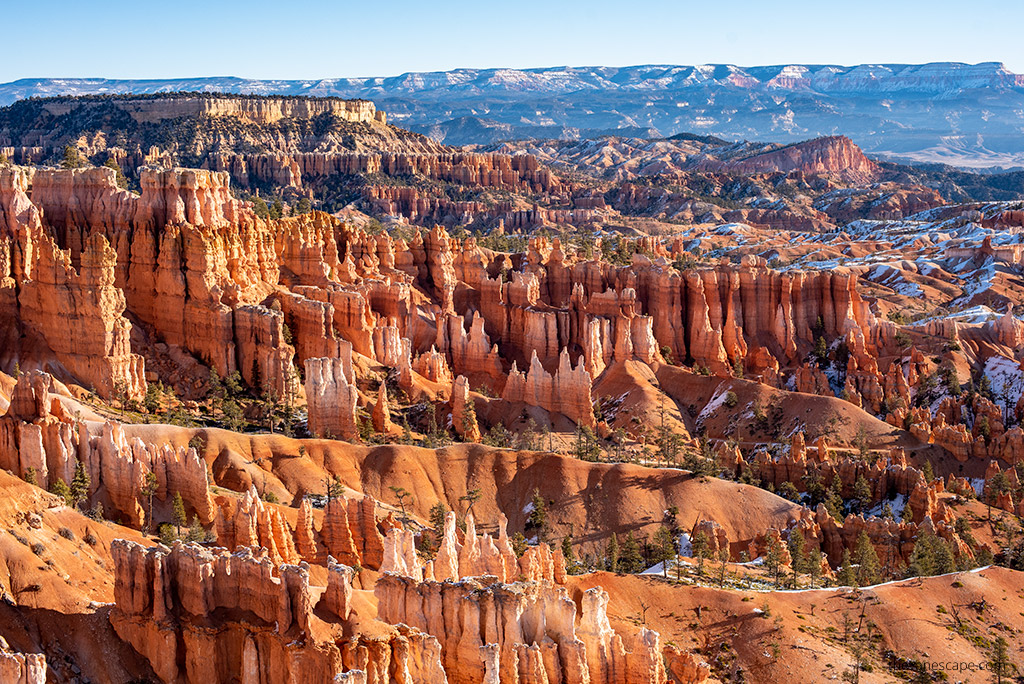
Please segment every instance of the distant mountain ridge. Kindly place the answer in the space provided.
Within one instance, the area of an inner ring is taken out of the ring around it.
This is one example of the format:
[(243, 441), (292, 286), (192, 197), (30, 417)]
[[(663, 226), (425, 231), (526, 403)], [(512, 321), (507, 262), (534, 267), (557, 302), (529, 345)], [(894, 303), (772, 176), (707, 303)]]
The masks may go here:
[(624, 129), (649, 131), (652, 137), (687, 132), (726, 138), (790, 142), (818, 136), (847, 135), (869, 153), (917, 161), (982, 167), (1024, 165), (1024, 77), (995, 62), (973, 64), (952, 63), (908, 64), (735, 66), (731, 65), (463, 69), (382, 77), (305, 80), (260, 80), (229, 77), (151, 80), (73, 79), (25, 79), (0, 85), (0, 106), (26, 97), (107, 93), (153, 93), (183, 91), (343, 97), (373, 100), (395, 123), (450, 144), (485, 144), (517, 139), (584, 138)]

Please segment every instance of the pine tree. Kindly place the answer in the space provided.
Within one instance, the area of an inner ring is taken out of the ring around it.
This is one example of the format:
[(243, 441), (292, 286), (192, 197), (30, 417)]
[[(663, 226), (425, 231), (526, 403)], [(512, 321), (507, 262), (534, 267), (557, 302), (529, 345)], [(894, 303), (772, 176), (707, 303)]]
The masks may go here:
[(428, 520), (433, 531), (433, 535), (437, 545), (441, 544), (443, 538), (445, 522), (448, 511), (447, 507), (443, 502), (439, 501), (429, 510), (428, 516)]
[(934, 560), (934, 574), (944, 574), (956, 571), (956, 563), (955, 558), (948, 542), (944, 539), (936, 537), (935, 541)]
[(78, 150), (74, 145), (67, 144), (64, 149), (61, 163), (60, 164), (62, 168), (68, 169), (81, 168), (84, 164)]
[(540, 494), (539, 489), (535, 488), (531, 502), (531, 510), (527, 519), (526, 526), (536, 530), (537, 537), (540, 542), (544, 542), (547, 529), (546, 506), (545, 500)]
[(513, 551), (517, 558), (522, 557), (526, 550), (527, 546), (526, 540), (522, 532), (516, 532), (511, 539), (511, 544)]
[(605, 561), (605, 567), (608, 572), (619, 572), (619, 547), (617, 535), (613, 533), (606, 548)]
[(567, 573), (572, 575), (577, 574), (579, 570), (572, 544), (574, 536), (570, 533), (562, 538), (561, 547), (562, 554), (565, 561), (566, 569)]
[(857, 574), (858, 586), (868, 586), (876, 584), (880, 581), (881, 568), (877, 553), (866, 531), (862, 530), (858, 537), (855, 552), (856, 561), (858, 565)]
[(822, 565), (824, 558), (821, 550), (814, 550), (807, 556), (807, 572), (809, 576), (811, 588), (815, 588), (822, 575)]
[(90, 484), (90, 478), (82, 462), (80, 460), (76, 465), (70, 488), (72, 506), (77, 507), (79, 503), (87, 501)]
[(640, 550), (640, 544), (634, 535), (631, 530), (623, 541), (619, 564), (621, 572), (632, 574), (637, 573), (643, 570), (644, 560)]
[(651, 559), (663, 563), (663, 576), (667, 578), (667, 573), (668, 561), (676, 557), (676, 550), (675, 541), (670, 529), (662, 525), (655, 534), (654, 541), (655, 558)]
[(173, 499), (172, 518), (175, 525), (178, 536), (180, 537), (181, 533), (181, 528), (187, 524), (187, 517), (185, 507), (180, 492), (176, 492)]
[(824, 504), (829, 513), (837, 522), (842, 521), (844, 517), (843, 510), (842, 485), (837, 473), (833, 478), (826, 494)]
[(802, 532), (795, 528), (791, 533), (788, 542), (788, 548), (792, 559), (793, 581), (794, 588), (798, 588), (799, 584), (799, 573), (806, 571), (807, 559), (805, 549), (805, 541)]
[(857, 575), (852, 566), (851, 558), (849, 550), (845, 549), (843, 553), (841, 566), (837, 576), (837, 581), (840, 586), (850, 586), (854, 587), (858, 586), (857, 581)]
[(764, 565), (770, 576), (772, 576), (777, 587), (778, 585), (782, 567), (782, 548), (781, 541), (773, 535), (768, 537)]
[(907, 571), (907, 575), (921, 577), (930, 576), (935, 574), (935, 536), (929, 533), (922, 533), (918, 537), (914, 545), (909, 561)]
[(70, 505), (71, 497), (70, 489), (63, 479), (58, 477), (51, 485), (50, 492), (62, 498), (66, 504)]
[(157, 488), (157, 479), (155, 474), (151, 471), (146, 474), (145, 483), (141, 492), (148, 498), (148, 515), (144, 527), (144, 533), (148, 534), (152, 529), (152, 524), (154, 516), (153, 501), (153, 496)]
[(704, 563), (707, 558), (711, 557), (710, 543), (706, 534), (701, 530), (693, 539), (691, 544), (693, 555), (697, 560), (697, 564), (698, 574), (704, 575)]
[(857, 502), (857, 512), (862, 514), (867, 512), (873, 500), (872, 488), (862, 473), (857, 479), (855, 483), (853, 495)]
[(992, 673), (994, 682), (1001, 684), (1004, 680), (1012, 675), (1013, 665), (1009, 658), (1008, 651), (1008, 643), (1004, 637), (1000, 636), (993, 642), (992, 649), (992, 654), (989, 663), (989, 668)]
[(932, 463), (930, 460), (925, 463), (922, 472), (926, 483), (931, 483), (935, 479), (934, 468)]

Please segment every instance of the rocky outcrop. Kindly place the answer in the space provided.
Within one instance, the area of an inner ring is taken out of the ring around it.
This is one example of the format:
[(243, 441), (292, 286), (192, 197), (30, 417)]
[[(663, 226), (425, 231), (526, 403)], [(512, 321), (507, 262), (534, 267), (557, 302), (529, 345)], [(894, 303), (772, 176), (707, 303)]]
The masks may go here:
[[(388, 684), (391, 667), (412, 673), (415, 682), (438, 683), (445, 681), (436, 639), (407, 628), (389, 628), (369, 639), (360, 633), (338, 643), (328, 636), (336, 625), (339, 635), (351, 614), (351, 570), (329, 561), (326, 588), (317, 596), (311, 586), (308, 565), (274, 565), (264, 553), (242, 548), (234, 553), (178, 543), (171, 550), (161, 547), (146, 549), (132, 542), (117, 539), (111, 546), (115, 572), (115, 606), (109, 617), (114, 630), (150, 663), (160, 680), (167, 682), (228, 682), (237, 679), (279, 681), (360, 681)], [(325, 623), (318, 615), (338, 621)]]
[(854, 183), (868, 183), (878, 175), (879, 169), (876, 164), (868, 159), (856, 144), (844, 136), (833, 136), (820, 138), (759, 153), (742, 159), (725, 161), (710, 160), (697, 166), (698, 170), (727, 172), (733, 174), (749, 174), (798, 171), (808, 175), (819, 175), (831, 177)]
[(432, 581), (420, 582), (394, 575), (384, 575), (375, 588), (381, 620), (408, 624), (438, 638), (442, 659), (451, 684), (486, 682), (557, 681), (623, 682), (627, 684), (663, 682), (665, 674), (657, 632), (642, 628), (635, 634), (620, 635), (611, 629), (607, 616), (608, 594), (598, 587), (584, 592), (578, 628), (576, 606), (564, 588), (545, 582), (502, 584), (483, 579), (441, 583)]
[(24, 478), (31, 473), (39, 486), (50, 487), (58, 478), (69, 484), (80, 462), (90, 479), (89, 499), (103, 502), (107, 515), (120, 517), (131, 526), (141, 527), (150, 513), (144, 492), (148, 475), (153, 474), (156, 487), (153, 494), (158, 501), (166, 501), (180, 493), (189, 516), (195, 515), (204, 525), (213, 522), (215, 511), (209, 487), (206, 465), (191, 446), (175, 447), (167, 443), (153, 444), (129, 435), (123, 425), (112, 421), (89, 424), (67, 415), (61, 403), (49, 393), (53, 379), (44, 372), (25, 373), (19, 380), (8, 414), (0, 418), (0, 465)]
[(12, 652), (4, 639), (0, 635), (0, 681), (9, 684), (46, 684), (48, 671), (45, 656), (41, 654), (27, 654)]
[(568, 354), (564, 349), (559, 357), (558, 369), (553, 375), (546, 371), (534, 351), (528, 371), (524, 373), (519, 371), (514, 362), (502, 395), (502, 399), (511, 402), (522, 402), (528, 405), (540, 407), (552, 412), (561, 413), (577, 424), (596, 428), (596, 422), (592, 406), (591, 377), (582, 363), (573, 368), (570, 362)]
[(305, 360), (305, 391), (308, 403), (308, 424), (311, 433), (320, 437), (353, 440), (358, 438), (356, 415), (358, 396), (350, 359), (315, 358)]
[(33, 278), (22, 282), (18, 300), (20, 322), (44, 339), (59, 361), (77, 381), (106, 398), (142, 399), (146, 386), (143, 359), (130, 351), (131, 323), (123, 317), (126, 305), (123, 292), (114, 286), (116, 253), (102, 236), (96, 235), (87, 241), (78, 273), (72, 267), (67, 253), (60, 250), (50, 238), (43, 236), (35, 247), (37, 259), (32, 269)]
[(480, 440), (481, 434), (474, 409), (471, 404), (472, 400), (469, 395), (469, 386), (466, 378), (461, 375), (456, 378), (452, 387), (451, 406), (452, 426), (456, 433), (465, 441), (475, 442)]

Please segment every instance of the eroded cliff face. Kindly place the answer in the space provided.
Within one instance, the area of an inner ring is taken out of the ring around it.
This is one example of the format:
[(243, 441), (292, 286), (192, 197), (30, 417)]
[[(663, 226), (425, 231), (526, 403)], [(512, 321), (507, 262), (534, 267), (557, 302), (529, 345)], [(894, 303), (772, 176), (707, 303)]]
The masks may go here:
[[(533, 238), (516, 264), (506, 255), (480, 248), (473, 238), (453, 239), (444, 228), (413, 232), (409, 241), (365, 233), (321, 212), (279, 220), (262, 220), (230, 194), (227, 174), (202, 170), (143, 168), (140, 196), (118, 189), (111, 168), (27, 171), (13, 166), (3, 170), (0, 302), (18, 328), (42, 336), (70, 376), (108, 396), (123, 389), (133, 399), (146, 390), (142, 355), (152, 362), (152, 375), (186, 394), (200, 392), (204, 378), (192, 367), (181, 377), (168, 359), (190, 354), (224, 377), (236, 371), (257, 393), (289, 398), (306, 392), (313, 434), (356, 437), (356, 413), (378, 404), (350, 370), (349, 356), (397, 369), (402, 391), (450, 403), (456, 376), (465, 376), (470, 390), (483, 389), (509, 403), (533, 406), (593, 428), (593, 386), (608, 369), (633, 360), (653, 367), (670, 359), (722, 376), (737, 372), (777, 387), (795, 375), (798, 390), (833, 394), (830, 384), (805, 361), (820, 337), (849, 351), (844, 390), (847, 399), (877, 414), (890, 394), (908, 406), (915, 383), (928, 372), (922, 357), (898, 358), (897, 324), (874, 316), (851, 271), (776, 271), (759, 257), (680, 271), (670, 264), (684, 252), (681, 241), (642, 239), (629, 267), (584, 257), (555, 240)], [(910, 420), (923, 440), (941, 444), (958, 454), (992, 456), (1017, 449), (1018, 433), (991, 425), (999, 446), (983, 445), (950, 425), (915, 415)], [(1009, 345), (1022, 336), (1006, 318), (988, 333)], [(486, 156), (457, 158), (477, 165), (469, 181), (484, 175)], [(126, 315), (135, 316), (145, 328), (134, 336)], [(526, 160), (507, 170), (536, 171)], [(456, 175), (455, 167), (440, 165), (438, 173)], [(56, 334), (68, 322), (77, 335)], [(62, 308), (76, 309), (70, 317), (54, 313)]]
[[(111, 545), (115, 575), (115, 606), (109, 618), (118, 635), (149, 661), (155, 673), (165, 682), (227, 682), (238, 676), (270, 681), (329, 681), (454, 683), (548, 681), (659, 684), (666, 677), (658, 633), (642, 628), (635, 634), (619, 635), (610, 626), (607, 615), (608, 594), (598, 587), (585, 592), (580, 616), (566, 589), (545, 578), (507, 584), (491, 576), (445, 583), (388, 573), (376, 581), (377, 617), (353, 611), (352, 569), (327, 558), (326, 587), (315, 587), (308, 563), (284, 564), (272, 560), (265, 549), (258, 551), (242, 547), (230, 555), (225, 549), (206, 549), (193, 544), (148, 548), (119, 539)], [(395, 558), (416, 558), (411, 549), (401, 552), (388, 546)]]
[(90, 480), (84, 504), (102, 503), (108, 515), (121, 517), (133, 527), (142, 527), (151, 514), (146, 479), (153, 475), (155, 487), (152, 495), (160, 502), (168, 502), (177, 494), (181, 495), (189, 515), (194, 515), (205, 525), (214, 520), (214, 507), (208, 482), (206, 464), (191, 447), (174, 447), (166, 443), (158, 444), (127, 436), (122, 425), (114, 421), (88, 422), (68, 414), (57, 397), (51, 394), (52, 379), (47, 373), (32, 371), (22, 375), (15, 389), (8, 412), (0, 418), (0, 466), (23, 478), (34, 479), (39, 486), (49, 489), (58, 479), (70, 485), (77, 469), (80, 464)]

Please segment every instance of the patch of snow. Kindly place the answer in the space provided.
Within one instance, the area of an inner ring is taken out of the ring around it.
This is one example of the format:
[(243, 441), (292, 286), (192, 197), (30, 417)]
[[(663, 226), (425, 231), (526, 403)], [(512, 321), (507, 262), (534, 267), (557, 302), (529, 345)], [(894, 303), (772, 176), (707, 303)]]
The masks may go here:
[(990, 382), (992, 392), (998, 403), (1015, 406), (1024, 388), (1024, 372), (1016, 361), (1000, 356), (992, 356), (987, 359), (983, 372)]

